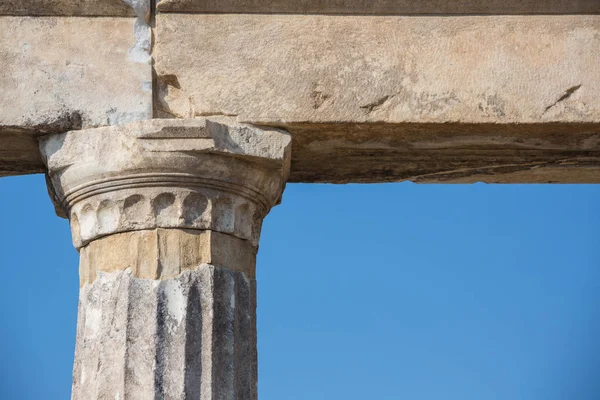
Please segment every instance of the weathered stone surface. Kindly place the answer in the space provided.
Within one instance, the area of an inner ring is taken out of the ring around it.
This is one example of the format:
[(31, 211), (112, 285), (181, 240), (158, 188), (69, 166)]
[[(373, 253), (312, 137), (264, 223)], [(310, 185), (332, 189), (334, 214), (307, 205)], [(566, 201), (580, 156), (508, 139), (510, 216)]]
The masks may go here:
[(149, 28), (135, 18), (72, 18), (44, 17), (38, 18), (0, 17), (0, 125), (0, 174), (28, 172), (37, 172), (43, 169), (35, 138), (40, 135), (50, 133), (61, 133), (68, 130), (123, 123), (129, 121), (152, 118), (152, 71), (149, 54), (150, 38)]
[(157, 107), (167, 113), (183, 117), (224, 114), (237, 116), (242, 121), (270, 124), (279, 122), (346, 123), (497, 123), (600, 122), (600, 68), (600, 16), (456, 17), (400, 17), (260, 15), (181, 15), (165, 14), (157, 16), (157, 44), (154, 54), (159, 87)]
[(140, 8), (149, 9), (150, 0), (42, 0), (0, 0), (0, 15), (19, 16), (122, 16), (136, 16)]
[(595, 123), (582, 124), (572, 123), (506, 124), (465, 124), (459, 123), (437, 124), (387, 124), (383, 123), (363, 124), (329, 124), (293, 123), (278, 125), (291, 133), (293, 138), (292, 168), (290, 178), (294, 182), (313, 182), (358, 183), (410, 181), (425, 183), (600, 183), (600, 125)]
[(44, 166), (39, 153), (39, 145), (35, 134), (28, 130), (17, 128), (5, 128), (0, 128), (0, 177), (7, 175), (17, 175), (43, 172)]
[(242, 121), (261, 125), (282, 127), (292, 134), (294, 145), (291, 181), (307, 182), (457, 181), (518, 182), (597, 182), (600, 127), (600, 51), (600, 16), (389, 17), (373, 16), (161, 15), (157, 17), (156, 71), (158, 76), (156, 108), (162, 116), (188, 117), (210, 115), (231, 115)]
[(98, 239), (80, 249), (80, 273), (81, 285), (94, 282), (100, 273), (130, 270), (133, 275), (139, 278), (161, 280), (177, 278), (183, 272), (194, 269), (200, 264), (209, 264), (243, 272), (250, 278), (254, 278), (257, 248), (249, 242), (230, 235), (208, 230), (155, 229), (120, 233)]
[[(600, 151), (599, 147), (600, 129), (597, 124), (562, 124), (558, 123), (530, 124), (339, 124), (297, 124), (277, 124), (292, 134), (292, 166), (289, 180), (293, 182), (362, 183), (409, 181), (427, 183), (600, 183)], [(18, 166), (23, 169), (12, 173), (28, 173), (43, 172), (43, 167), (33, 164), (18, 151), (10, 150), (24, 142), (34, 155), (38, 153), (38, 142), (26, 135), (16, 135), (7, 144), (14, 147), (0, 148), (0, 160), (14, 155), (12, 167)]]
[(227, 124), (198, 119), (194, 120), (158, 120), (140, 121), (125, 125), (70, 132), (45, 138), (41, 141), (41, 149), (48, 167), (56, 202), (70, 217), (74, 243), (77, 249), (98, 238), (115, 233), (158, 228), (179, 228), (215, 231), (232, 235), (257, 245), (263, 218), (279, 200), (289, 173), (291, 138), (287, 133), (273, 129), (261, 129), (237, 123)]
[(72, 400), (120, 399), (125, 400), (167, 399), (172, 400), (197, 399), (201, 400), (234, 399), (255, 400), (257, 395), (256, 304), (256, 282), (243, 273), (202, 263), (174, 278), (158, 280), (137, 278), (131, 271), (118, 271), (108, 274), (100, 273), (98, 279), (83, 286), (80, 295), (76, 353), (73, 377)]
[(462, 14), (559, 14), (600, 13), (600, 3), (596, 0), (422, 0), (418, 1), (410, 0), (272, 0), (158, 0), (157, 9), (161, 12), (178, 12), (201, 13), (205, 12), (224, 13), (256, 13), (341, 14), (395, 14), (408, 15), (431, 14), (449, 15)]
[(150, 30), (133, 18), (36, 18), (2, 17), (0, 25), (0, 57), (3, 67), (0, 73), (0, 85), (3, 89), (0, 93), (0, 126), (12, 126), (35, 129), (53, 133), (59, 130), (85, 128), (151, 118), (151, 85)]
[(50, 191), (60, 210), (69, 216), (75, 245), (80, 251), (80, 275), (81, 287), (72, 398), (76, 400), (123, 399), (217, 400), (257, 399), (256, 313), (255, 262), (262, 219), (280, 199), (289, 171), (291, 137), (282, 131), (207, 120), (149, 120), (124, 125), (75, 131), (43, 138), (40, 147), (48, 168)]
[[(410, 0), (380, 0), (374, 1), (360, 0), (222, 0), (158, 0), (157, 9), (162, 12), (215, 13), (300, 13), (323, 14), (396, 14), (404, 15), (437, 14), (445, 15), (464, 14), (575, 14), (600, 12), (600, 6), (596, 0), (453, 0), (422, 0), (417, 2)], [(43, 15), (70, 16), (131, 16), (136, 14), (135, 8), (144, 7), (149, 8), (149, 0), (0, 0), (0, 15), (38, 16)]]
[[(600, 92), (599, 16), (436, 17), (281, 15), (197, 15), (165, 14), (158, 15), (155, 56), (157, 72), (156, 109), (158, 117), (188, 117), (228, 115), (242, 122), (282, 128), (292, 133), (294, 150), (290, 180), (304, 182), (380, 182), (410, 180), (421, 182), (597, 182), (600, 102), (595, 94)], [(39, 172), (44, 170), (34, 138), (45, 132), (59, 132), (84, 125), (79, 113), (59, 113), (40, 122), (28, 121), (0, 126), (0, 175)], [(59, 93), (61, 97), (81, 93), (83, 89)], [(11, 105), (1, 116), (10, 115), (16, 109)]]

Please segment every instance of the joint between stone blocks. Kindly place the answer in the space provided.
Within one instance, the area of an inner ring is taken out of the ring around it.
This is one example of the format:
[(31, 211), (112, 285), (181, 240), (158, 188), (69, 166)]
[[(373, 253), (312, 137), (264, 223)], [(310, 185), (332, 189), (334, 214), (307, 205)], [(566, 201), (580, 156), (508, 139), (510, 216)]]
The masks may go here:
[(155, 229), (120, 233), (104, 237), (91, 242), (80, 250), (80, 285), (91, 284), (102, 274), (111, 273), (118, 271), (129, 271), (135, 278), (158, 280), (175, 279), (186, 271), (195, 270), (201, 265), (208, 264), (243, 273), (249, 278), (255, 279), (255, 272), (257, 248), (248, 241), (230, 235), (208, 230), (170, 229)]

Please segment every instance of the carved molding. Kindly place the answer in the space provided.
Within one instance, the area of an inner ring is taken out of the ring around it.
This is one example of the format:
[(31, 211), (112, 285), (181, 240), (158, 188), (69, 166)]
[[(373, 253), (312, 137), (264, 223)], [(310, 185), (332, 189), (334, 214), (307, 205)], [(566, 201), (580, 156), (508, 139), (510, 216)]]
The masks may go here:
[(288, 133), (272, 129), (266, 130), (247, 125), (206, 120), (150, 120), (122, 126), (75, 131), (42, 139), (41, 150), (48, 168), (49, 182), (59, 210), (63, 210), (71, 222), (74, 244), (78, 249), (98, 238), (116, 233), (161, 228), (208, 230), (229, 234), (257, 245), (263, 218), (279, 200), (289, 173), (291, 139)]

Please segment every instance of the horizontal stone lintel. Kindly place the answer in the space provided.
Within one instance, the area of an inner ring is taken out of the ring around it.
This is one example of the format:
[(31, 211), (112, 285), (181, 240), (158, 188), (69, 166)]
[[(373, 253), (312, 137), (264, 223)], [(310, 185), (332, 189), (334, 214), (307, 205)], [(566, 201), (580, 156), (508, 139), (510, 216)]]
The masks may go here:
[(600, 16), (397, 17), (318, 16), (216, 15), (167, 14), (157, 16), (156, 41), (153, 53), (156, 73), (155, 116), (186, 118), (222, 115), (236, 116), (240, 121), (258, 123), (275, 121), (321, 123), (486, 123), (503, 124), (569, 122), (600, 122), (600, 68)]
[(600, 13), (600, 3), (596, 0), (443, 0), (424, 0), (418, 1), (408, 0), (293, 0), (159, 0), (157, 7), (158, 12), (213, 13), (259, 13), (302, 14), (329, 14), (374, 15), (486, 15), (557, 14), (587, 14)]
[(395, 124), (376, 123), (368, 124), (298, 124), (278, 125), (293, 134), (291, 182), (342, 183), (374, 183), (408, 181), (425, 183), (600, 183), (600, 124), (555, 123), (539, 124), (465, 124), (456, 123), (438, 124), (417, 123)]
[[(290, 182), (323, 183), (368, 183), (410, 181), (426, 183), (600, 183), (600, 123), (496, 124), (388, 124), (384, 123), (362, 124), (327, 124), (293, 123), (275, 125), (290, 132), (293, 137)], [(0, 135), (0, 176), (45, 172), (33, 134), (12, 137)], [(31, 148), (6, 151), (8, 145), (16, 143), (15, 137), (21, 142), (31, 142)]]
[(150, 2), (155, 0), (0, 0), (0, 15), (17, 16), (92, 16), (115, 17), (124, 17), (141, 16), (150, 12)]
[(165, 13), (223, 13), (314, 14), (371, 15), (515, 15), (538, 14), (556, 15), (561, 14), (600, 14), (600, 3), (596, 0), (425, 0), (418, 1), (407, 0), (280, 0), (101, 0), (0, 0), (0, 15), (21, 16), (103, 16), (126, 17), (134, 16), (149, 12), (151, 1), (157, 1), (157, 11)]
[[(385, 182), (409, 180), (419, 182), (538, 182), (595, 183), (600, 181), (600, 105), (597, 94), (600, 89), (600, 16), (457, 17), (366, 17), (158, 14), (154, 56), (157, 75), (154, 117), (187, 118), (228, 115), (240, 122), (283, 128), (293, 135), (291, 182)], [(25, 107), (0, 126), (0, 176), (44, 172), (36, 138), (74, 124), (67, 118), (54, 124), (52, 118), (18, 120), (28, 112)], [(105, 86), (102, 79), (85, 86), (92, 95)], [(133, 84), (139, 87), (142, 80), (134, 74)], [(14, 97), (5, 96), (6, 104), (15, 104)], [(100, 117), (93, 123), (104, 124)]]
[[(187, 118), (214, 115), (229, 115), (242, 122), (283, 128), (293, 134), (291, 182), (382, 182), (410, 180), (420, 182), (597, 182), (597, 164), (600, 106), (597, 94), (600, 90), (600, 16), (511, 16), (411, 17), (391, 16), (223, 15), (161, 14), (157, 16), (157, 40), (154, 53), (157, 82), (155, 105), (158, 116)], [(198, 36), (204, 40), (186, 40)]]

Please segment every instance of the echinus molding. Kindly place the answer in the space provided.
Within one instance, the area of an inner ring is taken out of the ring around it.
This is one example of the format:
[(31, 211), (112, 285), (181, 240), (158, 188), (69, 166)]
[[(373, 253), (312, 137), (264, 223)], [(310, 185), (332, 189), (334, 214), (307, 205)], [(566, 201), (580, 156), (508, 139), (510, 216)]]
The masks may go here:
[(225, 124), (208, 120), (150, 120), (120, 126), (99, 128), (50, 136), (41, 140), (41, 149), (47, 163), (51, 185), (59, 211), (63, 210), (70, 218), (75, 246), (79, 248), (98, 238), (121, 232), (162, 228), (175, 228), (213, 231), (229, 234), (257, 245), (263, 217), (278, 201), (288, 176), (291, 139), (287, 133), (273, 129), (262, 129), (235, 123)]

